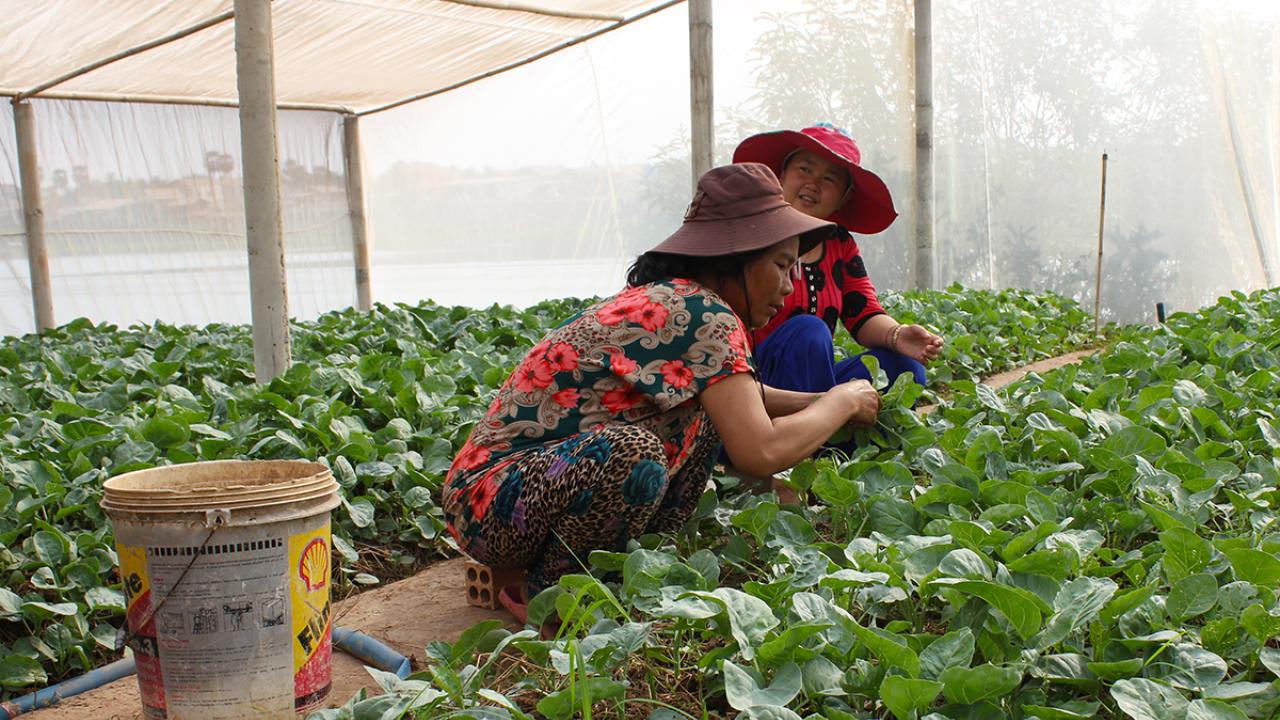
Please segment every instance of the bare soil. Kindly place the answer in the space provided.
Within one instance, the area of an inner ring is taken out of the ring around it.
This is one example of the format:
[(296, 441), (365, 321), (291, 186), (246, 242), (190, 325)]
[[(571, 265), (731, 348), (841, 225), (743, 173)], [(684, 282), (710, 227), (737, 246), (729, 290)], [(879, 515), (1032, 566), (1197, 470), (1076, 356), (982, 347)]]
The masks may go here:
[[(470, 606), (466, 601), (462, 558), (455, 558), (431, 566), (412, 577), (365, 592), (337, 603), (334, 618), (334, 624), (358, 630), (379, 640), (412, 660), (416, 671), (425, 647), (433, 640), (454, 641), (470, 626), (487, 619), (502, 619), (513, 629), (519, 629), (512, 617), (504, 611), (487, 610)], [(142, 717), (137, 678), (129, 677), (63, 701), (52, 707), (22, 716), (37, 720), (134, 720)], [(366, 688), (371, 695), (380, 692), (360, 661), (344, 653), (334, 651), (332, 665), (332, 685), (327, 706), (334, 707), (344, 704), (361, 688)]]

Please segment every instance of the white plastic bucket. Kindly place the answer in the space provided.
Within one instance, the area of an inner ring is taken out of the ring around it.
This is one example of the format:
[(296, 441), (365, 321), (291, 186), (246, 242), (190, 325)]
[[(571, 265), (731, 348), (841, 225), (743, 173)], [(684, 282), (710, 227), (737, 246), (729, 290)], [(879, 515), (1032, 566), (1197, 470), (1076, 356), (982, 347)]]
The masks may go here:
[(183, 720), (237, 720), (241, 718), (292, 718), (322, 705), (331, 686), (331, 641), (330, 588), (331, 548), (329, 511), (339, 503), (336, 482), (323, 464), (289, 461), (219, 461), (161, 467), (125, 474), (105, 481), (102, 505), (112, 522), (127, 605), (128, 642), (136, 657), (144, 717)]

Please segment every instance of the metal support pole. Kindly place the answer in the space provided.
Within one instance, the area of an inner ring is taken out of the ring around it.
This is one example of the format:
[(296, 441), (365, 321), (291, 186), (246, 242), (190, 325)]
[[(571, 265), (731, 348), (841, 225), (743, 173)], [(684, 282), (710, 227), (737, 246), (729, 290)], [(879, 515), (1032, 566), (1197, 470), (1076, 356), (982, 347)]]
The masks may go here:
[(712, 0), (688, 0), (690, 65), (692, 168), (693, 181), (695, 188), (698, 179), (714, 165), (713, 66), (712, 25)]
[(264, 383), (288, 369), (291, 357), (284, 259), (273, 57), (273, 49), (270, 0), (235, 0), (235, 44), (240, 124), (247, 243), (248, 247), (256, 380)]
[(36, 132), (33, 108), (28, 101), (13, 102), (19, 165), (19, 175), (22, 188), (22, 201), (26, 232), (28, 261), (35, 320), (37, 333), (55, 327), (47, 245), (45, 239), (43, 211), (38, 166)]
[(931, 35), (931, 0), (914, 0), (915, 31), (916, 154), (914, 287), (927, 290), (935, 285), (936, 252), (934, 236), (934, 218), (933, 205), (934, 183), (932, 156), (933, 116), (932, 52)]
[(352, 225), (353, 250), (357, 303), (357, 309), (365, 313), (372, 308), (370, 268), (370, 256), (368, 239), (362, 156), (359, 129), (359, 118), (352, 113), (343, 116), (345, 171), (347, 196)]

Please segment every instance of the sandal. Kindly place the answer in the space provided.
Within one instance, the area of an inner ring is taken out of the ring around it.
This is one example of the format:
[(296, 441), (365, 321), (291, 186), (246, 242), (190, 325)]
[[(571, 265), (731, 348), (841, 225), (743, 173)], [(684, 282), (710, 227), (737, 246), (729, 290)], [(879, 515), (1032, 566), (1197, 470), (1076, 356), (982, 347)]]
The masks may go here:
[(527, 602), (522, 602), (523, 594), (519, 585), (507, 585), (500, 590), (498, 596), (499, 603), (509, 611), (516, 619), (520, 624), (527, 624), (528, 620), (527, 606)]

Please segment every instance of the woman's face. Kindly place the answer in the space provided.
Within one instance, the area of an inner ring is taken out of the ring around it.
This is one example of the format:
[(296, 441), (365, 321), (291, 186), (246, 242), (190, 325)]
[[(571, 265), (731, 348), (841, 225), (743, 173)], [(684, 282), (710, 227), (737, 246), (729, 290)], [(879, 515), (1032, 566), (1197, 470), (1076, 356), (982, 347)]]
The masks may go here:
[[(793, 290), (792, 275), (798, 259), (798, 237), (792, 237), (776, 244), (745, 266), (745, 295), (749, 302), (738, 308), (740, 317), (747, 321), (752, 329), (762, 327), (782, 309), (785, 299)], [(749, 305), (751, 315), (749, 319), (746, 314)]]
[(795, 208), (813, 217), (826, 219), (839, 207), (848, 187), (848, 175), (845, 169), (831, 160), (809, 150), (799, 150), (785, 167), (780, 179), (785, 199)]

